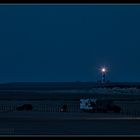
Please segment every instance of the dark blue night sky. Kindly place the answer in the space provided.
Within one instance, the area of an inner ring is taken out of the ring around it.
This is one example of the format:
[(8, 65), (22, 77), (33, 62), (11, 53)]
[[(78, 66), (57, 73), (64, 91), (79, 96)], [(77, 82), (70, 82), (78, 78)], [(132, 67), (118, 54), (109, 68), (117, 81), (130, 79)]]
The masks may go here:
[(117, 82), (136, 82), (140, 81), (140, 5), (0, 5), (0, 82), (49, 82), (82, 81), (80, 82), (96, 81), (100, 79), (99, 68), (104, 65), (108, 67), (108, 73), (107, 77), (110, 81)]

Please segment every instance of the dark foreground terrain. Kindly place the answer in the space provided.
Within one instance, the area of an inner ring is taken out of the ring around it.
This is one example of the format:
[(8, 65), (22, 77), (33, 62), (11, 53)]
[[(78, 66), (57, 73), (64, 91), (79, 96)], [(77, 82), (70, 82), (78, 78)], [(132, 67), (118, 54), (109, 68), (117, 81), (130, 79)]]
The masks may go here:
[(1, 114), (0, 119), (0, 135), (45, 135), (49, 136), (66, 135), (118, 135), (129, 135), (133, 136), (136, 135), (140, 135), (140, 118), (132, 117), (122, 116), (115, 114), (109, 114), (111, 115), (101, 113), (101, 114), (74, 113), (35, 113), (23, 112), (19, 114), (14, 113), (10, 115), (10, 113)]
[[(84, 135), (82, 136), (91, 135), (96, 135), (100, 136), (105, 135), (128, 135), (133, 136), (140, 135), (140, 83), (111, 83), (104, 85), (97, 84), (91, 83), (82, 83), (77, 82), (75, 83), (58, 83), (54, 84), (49, 83), (45, 84), (41, 83), (40, 84), (36, 83), (31, 84), (27, 83), (14, 83), (4, 84), (0, 85), (0, 136), (7, 135), (5, 136), (18, 135), (38, 135), (36, 136), (44, 135), (51, 136), (66, 135), (70, 136), (77, 135)], [(79, 105), (80, 105), (80, 98), (87, 98), (110, 99), (114, 101), (116, 105), (120, 106), (122, 110), (119, 114), (111, 113), (81, 113)], [(21, 108), (17, 110), (16, 108), (25, 104), (29, 104), (33, 106), (33, 109), (29, 111), (22, 111)], [(60, 108), (63, 104), (67, 104), (68, 108), (68, 112), (60, 112)]]

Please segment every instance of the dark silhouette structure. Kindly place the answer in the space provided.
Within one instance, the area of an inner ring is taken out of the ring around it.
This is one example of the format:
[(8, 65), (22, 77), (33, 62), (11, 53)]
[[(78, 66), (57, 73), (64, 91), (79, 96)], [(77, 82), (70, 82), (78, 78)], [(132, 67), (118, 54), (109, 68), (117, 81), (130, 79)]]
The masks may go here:
[(19, 106), (15, 109), (19, 111), (27, 110), (28, 111), (33, 109), (33, 106), (30, 104), (26, 104)]
[(67, 105), (65, 104), (60, 108), (60, 112), (67, 112)]

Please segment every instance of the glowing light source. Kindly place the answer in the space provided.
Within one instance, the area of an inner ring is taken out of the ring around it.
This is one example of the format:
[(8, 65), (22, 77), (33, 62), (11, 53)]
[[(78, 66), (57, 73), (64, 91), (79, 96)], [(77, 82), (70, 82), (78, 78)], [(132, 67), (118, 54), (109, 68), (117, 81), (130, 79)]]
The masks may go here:
[(106, 68), (101, 68), (101, 72), (105, 73), (106, 72)]

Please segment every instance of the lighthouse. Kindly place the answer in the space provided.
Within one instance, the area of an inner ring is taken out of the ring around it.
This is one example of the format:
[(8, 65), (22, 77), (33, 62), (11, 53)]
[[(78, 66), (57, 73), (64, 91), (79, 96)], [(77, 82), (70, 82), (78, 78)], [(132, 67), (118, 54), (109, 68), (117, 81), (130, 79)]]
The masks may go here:
[(101, 82), (104, 83), (106, 82), (106, 73), (107, 71), (105, 67), (101, 68), (101, 70), (102, 77), (101, 78)]

